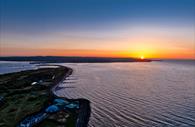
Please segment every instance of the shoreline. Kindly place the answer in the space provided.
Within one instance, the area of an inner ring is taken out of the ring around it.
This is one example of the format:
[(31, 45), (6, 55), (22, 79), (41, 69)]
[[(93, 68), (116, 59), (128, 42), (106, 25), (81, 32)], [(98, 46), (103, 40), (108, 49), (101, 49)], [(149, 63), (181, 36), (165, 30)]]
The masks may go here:
[(63, 78), (50, 89), (52, 94), (53, 94), (54, 98), (60, 98), (65, 99), (69, 101), (79, 101), (81, 105), (80, 106), (80, 111), (79, 111), (77, 120), (76, 127), (87, 127), (88, 125), (89, 120), (91, 111), (90, 105), (90, 101), (86, 99), (82, 98), (74, 99), (69, 99), (65, 97), (61, 97), (57, 96), (58, 95), (54, 92), (56, 92), (56, 88), (58, 88), (59, 84), (65, 80), (66, 80), (66, 78), (72, 74), (73, 70), (74, 69), (65, 66), (59, 65), (50, 65), (53, 66), (65, 67), (69, 69), (67, 73), (63, 76), (65, 77)]
[[(54, 90), (58, 87), (59, 83), (64, 81), (68, 76), (72, 74), (72, 69), (64, 66), (56, 65), (51, 66), (57, 66), (57, 69), (51, 68), (41, 68), (34, 70), (29, 70), (11, 73), (5, 74), (0, 74), (0, 87), (5, 87), (5, 92), (0, 95), (4, 98), (1, 98), (0, 113), (5, 116), (2, 116), (3, 121), (0, 119), (0, 125), (12, 126), (13, 125), (18, 127), (23, 126), (29, 127), (38, 125), (39, 126), (47, 126), (51, 124), (53, 126), (60, 124), (60, 125), (64, 125), (72, 127), (74, 126), (87, 127), (90, 115), (90, 102), (85, 99), (69, 99), (65, 97), (60, 97), (55, 94), (56, 90)], [(16, 116), (17, 112), (21, 113), (20, 118), (15, 119), (12, 125), (9, 123), (9, 118), (11, 114)], [(31, 99), (30, 103), (25, 100), (24, 102), (19, 98), (27, 98), (27, 100), (32, 96), (36, 96), (32, 99)], [(15, 102), (19, 103), (19, 104), (22, 108), (18, 111), (17, 107), (13, 107)], [(48, 79), (48, 73), (52, 73), (56, 74), (51, 77)], [(38, 109), (33, 106), (34, 103), (38, 103), (39, 108)], [(41, 78), (36, 83), (28, 80), (33, 80)], [(25, 79), (20, 79), (18, 85), (15, 81), (22, 77)], [(26, 105), (26, 111), (22, 111), (24, 110), (21, 105)], [(8, 83), (5, 83), (6, 79), (10, 79)], [(27, 85), (25, 83), (21, 85), (22, 82), (28, 82)], [(16, 76), (14, 81), (12, 77)], [(54, 112), (55, 107), (58, 109)], [(33, 73), (37, 73), (37, 75), (33, 75)], [(9, 98), (13, 98), (13, 100), (9, 100)], [(64, 117), (57, 118), (63, 115)], [(8, 111), (12, 110), (13, 113)], [(30, 86), (29, 82), (32, 82)], [(39, 98), (43, 96), (43, 99)], [(7, 120), (7, 123), (3, 122)], [(51, 81), (49, 84), (48, 80)], [(46, 84), (49, 86), (44, 86)], [(8, 93), (6, 93), (7, 89)], [(52, 118), (52, 122), (50, 122)], [(52, 78), (53, 80), (49, 79)], [(11, 109), (10, 107), (11, 104)]]
[[(50, 89), (52, 94), (54, 95), (52, 96), (58, 97), (60, 97), (55, 94), (56, 90), (56, 89), (59, 85), (59, 84), (65, 80), (66, 80), (66, 78), (72, 74), (73, 70), (72, 68), (67, 67), (65, 68), (68, 68), (68, 72), (64, 75), (64, 77), (53, 85), (54, 86), (50, 88), (52, 89)], [(66, 66), (56, 65), (51, 65), (54, 66), (64, 67)], [(47, 64), (46, 66), (48, 66)]]

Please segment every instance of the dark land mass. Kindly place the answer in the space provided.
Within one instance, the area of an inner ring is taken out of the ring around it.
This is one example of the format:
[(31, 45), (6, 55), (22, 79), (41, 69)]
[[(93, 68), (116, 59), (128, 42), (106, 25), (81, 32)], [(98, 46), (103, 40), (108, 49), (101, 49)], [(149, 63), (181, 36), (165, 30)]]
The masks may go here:
[[(51, 89), (58, 83), (68, 76), (72, 73), (72, 69), (61, 66), (56, 67), (58, 68), (40, 68), (36, 70), (30, 70), (0, 75), (0, 127), (5, 127), (21, 126), (21, 123), (26, 123), (26, 127), (30, 127), (31, 125), (36, 126), (43, 127), (53, 127), (57, 126), (74, 127), (76, 126), (81, 127), (86, 127), (89, 119), (90, 113), (90, 108), (89, 101), (84, 99), (75, 99), (61, 98), (54, 95)], [(62, 104), (61, 102), (54, 104), (55, 100), (61, 101), (69, 104)], [(57, 107), (58, 111), (53, 111), (52, 106)], [(52, 112), (45, 110), (50, 106)], [(27, 126), (28, 122), (32, 124), (29, 126)], [(39, 114), (40, 119), (36, 118)], [(62, 107), (60, 109), (58, 107)], [(33, 122), (32, 117), (34, 120)]]
[(53, 56), (34, 56), (30, 57), (0, 57), (0, 61), (35, 61), (32, 63), (97, 63), (114, 62), (150, 62), (153, 60), (148, 59), (144, 59), (128, 58), (112, 58), (106, 57), (108, 58), (104, 57), (69, 57)]

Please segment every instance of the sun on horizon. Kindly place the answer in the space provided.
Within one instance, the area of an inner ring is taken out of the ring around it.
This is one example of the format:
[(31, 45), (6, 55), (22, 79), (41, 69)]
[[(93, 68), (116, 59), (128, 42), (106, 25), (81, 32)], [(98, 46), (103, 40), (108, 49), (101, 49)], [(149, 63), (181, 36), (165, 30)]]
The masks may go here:
[(94, 0), (90, 2), (85, 0), (75, 2), (75, 3), (70, 0), (58, 1), (56, 2), (48, 0), (45, 2), (39, 2), (32, 0), (25, 1), (7, 0), (1, 0), (0, 23), (0, 56), (70, 56), (93, 57), (128, 57), (140, 59), (195, 59), (194, 27), (195, 23), (194, 18), (195, 13), (194, 0), (150, 0), (146, 2), (143, 0), (136, 0), (122, 1), (114, 0), (107, 2), (103, 0)]
[(142, 56), (139, 58), (143, 60), (144, 58), (144, 56)]

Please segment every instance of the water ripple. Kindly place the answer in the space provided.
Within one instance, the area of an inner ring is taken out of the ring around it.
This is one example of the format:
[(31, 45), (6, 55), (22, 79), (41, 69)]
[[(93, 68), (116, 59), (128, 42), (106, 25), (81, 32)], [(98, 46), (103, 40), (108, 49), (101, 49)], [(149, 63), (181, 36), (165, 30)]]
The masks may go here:
[(56, 94), (70, 98), (85, 98), (91, 101), (92, 114), (89, 123), (89, 127), (191, 127), (195, 126), (195, 96), (194, 92), (195, 88), (194, 84), (195, 80), (194, 78), (195, 70), (194, 66), (188, 66), (180, 64), (167, 64), (159, 62), (155, 63), (146, 63), (142, 64), (138, 63), (118, 63), (96, 64), (64, 64), (65, 66), (69, 66), (75, 70), (72, 76), (67, 79), (69, 80), (63, 83), (64, 89), (60, 89)]

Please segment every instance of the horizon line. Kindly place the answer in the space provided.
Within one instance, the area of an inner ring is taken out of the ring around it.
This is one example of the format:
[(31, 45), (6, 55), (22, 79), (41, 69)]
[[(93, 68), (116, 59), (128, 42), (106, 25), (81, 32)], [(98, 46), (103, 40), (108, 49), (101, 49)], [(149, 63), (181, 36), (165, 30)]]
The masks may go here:
[[(34, 55), (36, 56), (33, 55), (31, 56), (0, 56), (0, 58), (5, 57), (67, 57), (72, 58), (70, 57), (75, 58), (73, 57), (77, 58), (75, 57), (82, 58), (115, 58), (118, 59), (116, 58), (123, 59), (141, 59), (138, 57), (112, 57), (104, 56), (106, 57), (102, 56), (59, 56), (45, 55)], [(144, 58), (144, 59), (159, 60), (195, 60), (195, 58)]]

